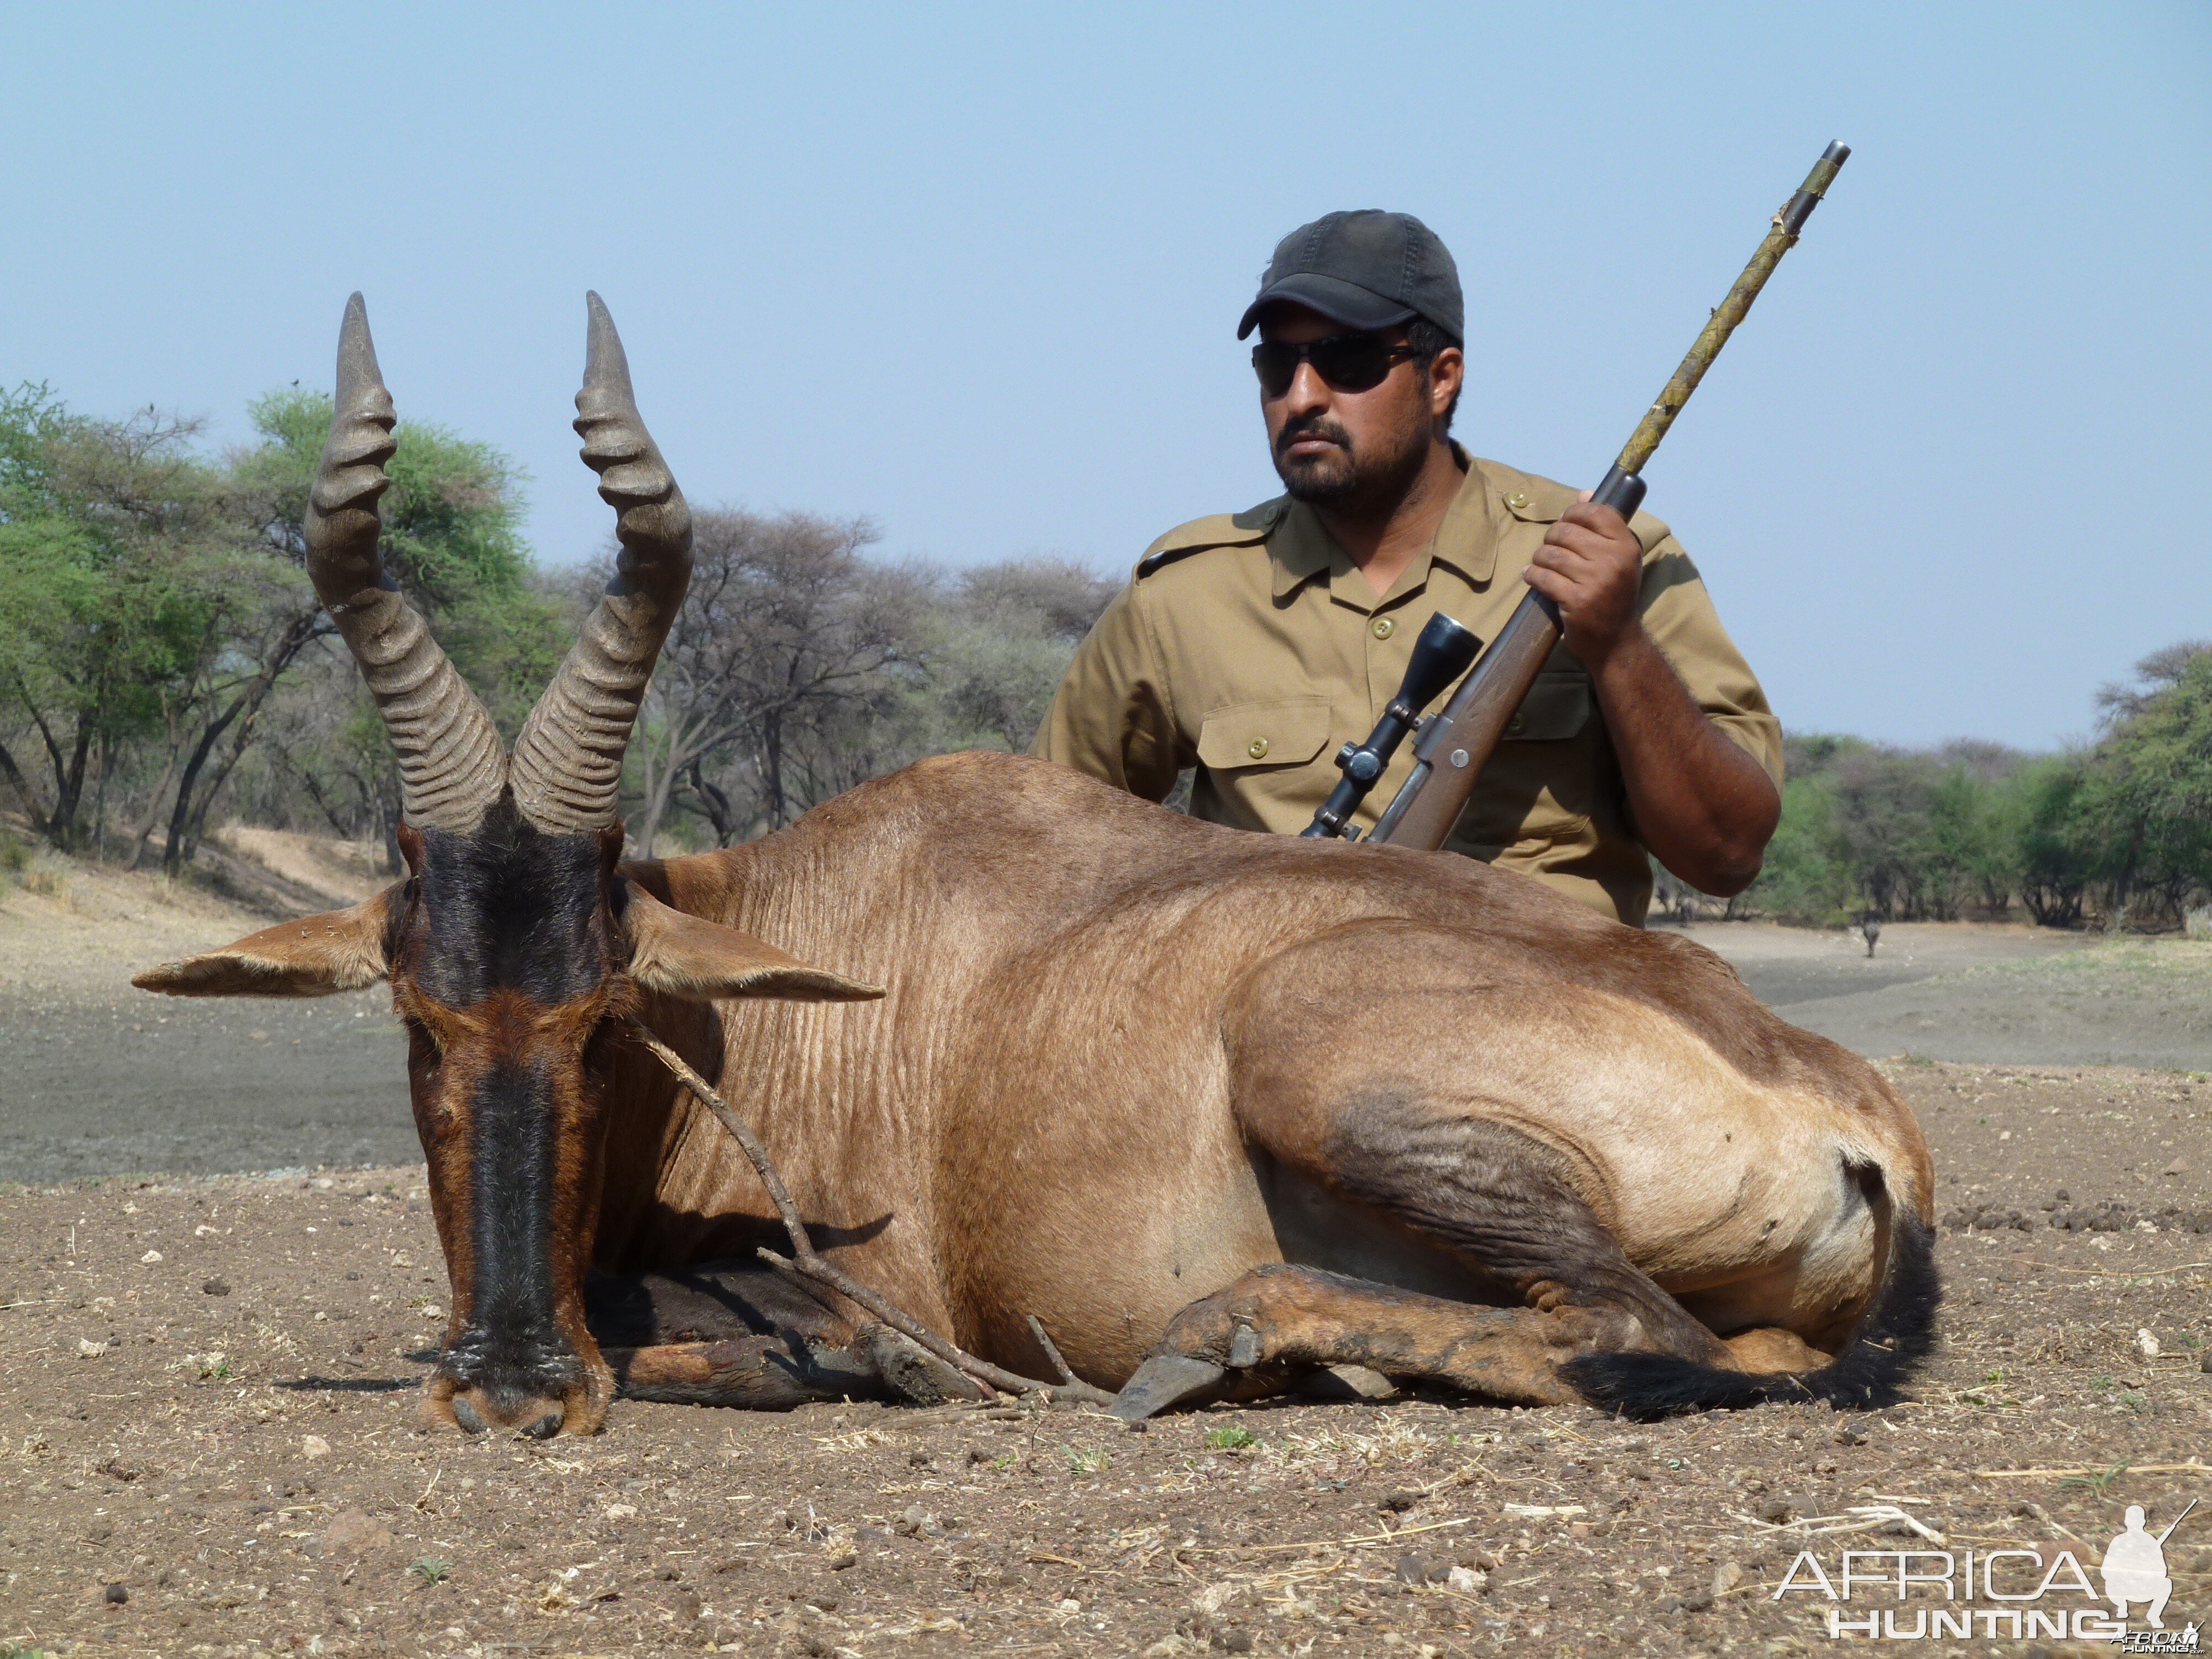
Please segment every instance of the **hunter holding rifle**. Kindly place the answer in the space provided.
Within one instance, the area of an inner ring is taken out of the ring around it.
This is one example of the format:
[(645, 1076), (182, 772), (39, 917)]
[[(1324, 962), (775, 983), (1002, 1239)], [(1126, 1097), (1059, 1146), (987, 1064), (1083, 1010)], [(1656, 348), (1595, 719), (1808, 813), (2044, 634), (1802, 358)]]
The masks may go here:
[[(1411, 215), (1363, 210), (1330, 214), (1283, 240), (1238, 331), (1261, 334), (1253, 354), (1271, 453), (1286, 495), (1243, 512), (1193, 520), (1154, 542), (1075, 656), (1032, 751), (1157, 801), (1171, 793), (1181, 769), (1195, 767), (1191, 812), (1224, 824), (1286, 834), (1304, 832), (1338, 782), (1338, 746), (1366, 737), (1398, 690), (1417, 636), (1439, 611), (1491, 642), (1530, 586), (1556, 604), (1564, 635), (1514, 715), (1446, 847), (1531, 875), (1604, 915), (1641, 926), (1652, 890), (1646, 849), (1689, 885), (1714, 895), (1736, 894), (1753, 879), (1780, 813), (1781, 732), (1757, 681), (1721, 626), (1698, 573), (1664, 523), (1639, 512), (1629, 521), (1573, 488), (1468, 455), (1448, 435), (1467, 373), (1462, 292), (1454, 260), (1434, 234)], [(1413, 769), (1412, 750), (1400, 750), (1353, 822), (1367, 828)]]

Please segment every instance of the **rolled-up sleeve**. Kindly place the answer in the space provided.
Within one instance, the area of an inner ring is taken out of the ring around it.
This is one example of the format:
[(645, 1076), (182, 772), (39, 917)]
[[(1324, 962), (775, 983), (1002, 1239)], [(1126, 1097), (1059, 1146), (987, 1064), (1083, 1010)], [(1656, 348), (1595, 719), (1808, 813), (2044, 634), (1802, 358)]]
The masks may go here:
[(1174, 789), (1179, 769), (1194, 762), (1183, 755), (1170, 690), (1161, 670), (1158, 645), (1146, 616), (1139, 582), (1132, 582), (1108, 607), (1075, 653), (1030, 752), (1042, 758), (1073, 768), (1149, 800), (1161, 801)]
[(1645, 560), (1641, 605), (1644, 629), (1681, 678), (1695, 702), (1729, 738), (1758, 761), (1779, 788), (1784, 780), (1782, 729), (1750, 667), (1721, 624), (1705, 586), (1688, 555), (1669, 532), (1652, 547)]

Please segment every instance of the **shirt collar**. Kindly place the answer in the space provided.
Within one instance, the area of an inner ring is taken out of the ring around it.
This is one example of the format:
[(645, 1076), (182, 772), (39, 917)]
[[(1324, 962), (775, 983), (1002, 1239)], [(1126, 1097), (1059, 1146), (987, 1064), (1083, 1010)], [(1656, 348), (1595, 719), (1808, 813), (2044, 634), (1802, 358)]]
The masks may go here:
[[(1273, 594), (1279, 600), (1309, 580), (1326, 574), (1334, 592), (1369, 609), (1425, 586), (1435, 561), (1450, 565), (1472, 584), (1485, 584), (1494, 572), (1497, 547), (1497, 502), (1480, 469), (1454, 441), (1451, 450), (1466, 473), (1429, 547), (1414, 558), (1387, 595), (1375, 596), (1348, 557), (1324, 528), (1312, 507), (1291, 501), (1268, 541), (1273, 570)], [(1342, 586), (1347, 577), (1358, 581), (1356, 588)]]

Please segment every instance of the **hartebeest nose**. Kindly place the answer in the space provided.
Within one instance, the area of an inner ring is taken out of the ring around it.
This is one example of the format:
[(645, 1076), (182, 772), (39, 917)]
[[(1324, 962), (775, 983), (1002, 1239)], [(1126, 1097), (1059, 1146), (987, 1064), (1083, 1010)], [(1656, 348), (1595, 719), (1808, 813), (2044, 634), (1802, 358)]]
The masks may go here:
[(564, 1401), (494, 1388), (474, 1387), (454, 1394), (450, 1403), (454, 1422), (471, 1436), (483, 1433), (494, 1427), (511, 1427), (532, 1438), (547, 1439), (561, 1431), (568, 1410)]

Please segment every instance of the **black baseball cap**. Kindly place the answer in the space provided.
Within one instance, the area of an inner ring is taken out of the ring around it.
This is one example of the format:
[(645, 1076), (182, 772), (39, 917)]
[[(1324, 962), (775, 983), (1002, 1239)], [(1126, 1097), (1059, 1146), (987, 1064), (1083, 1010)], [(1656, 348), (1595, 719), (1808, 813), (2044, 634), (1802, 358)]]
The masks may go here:
[(1370, 209), (1333, 212), (1293, 232), (1278, 245), (1257, 297), (1243, 314), (1237, 335), (1240, 340), (1251, 334), (1263, 307), (1275, 301), (1294, 301), (1347, 326), (1364, 330), (1384, 328), (1419, 316), (1438, 326), (1457, 343), (1464, 341), (1463, 302), (1455, 263), (1439, 239), (1414, 216)]

